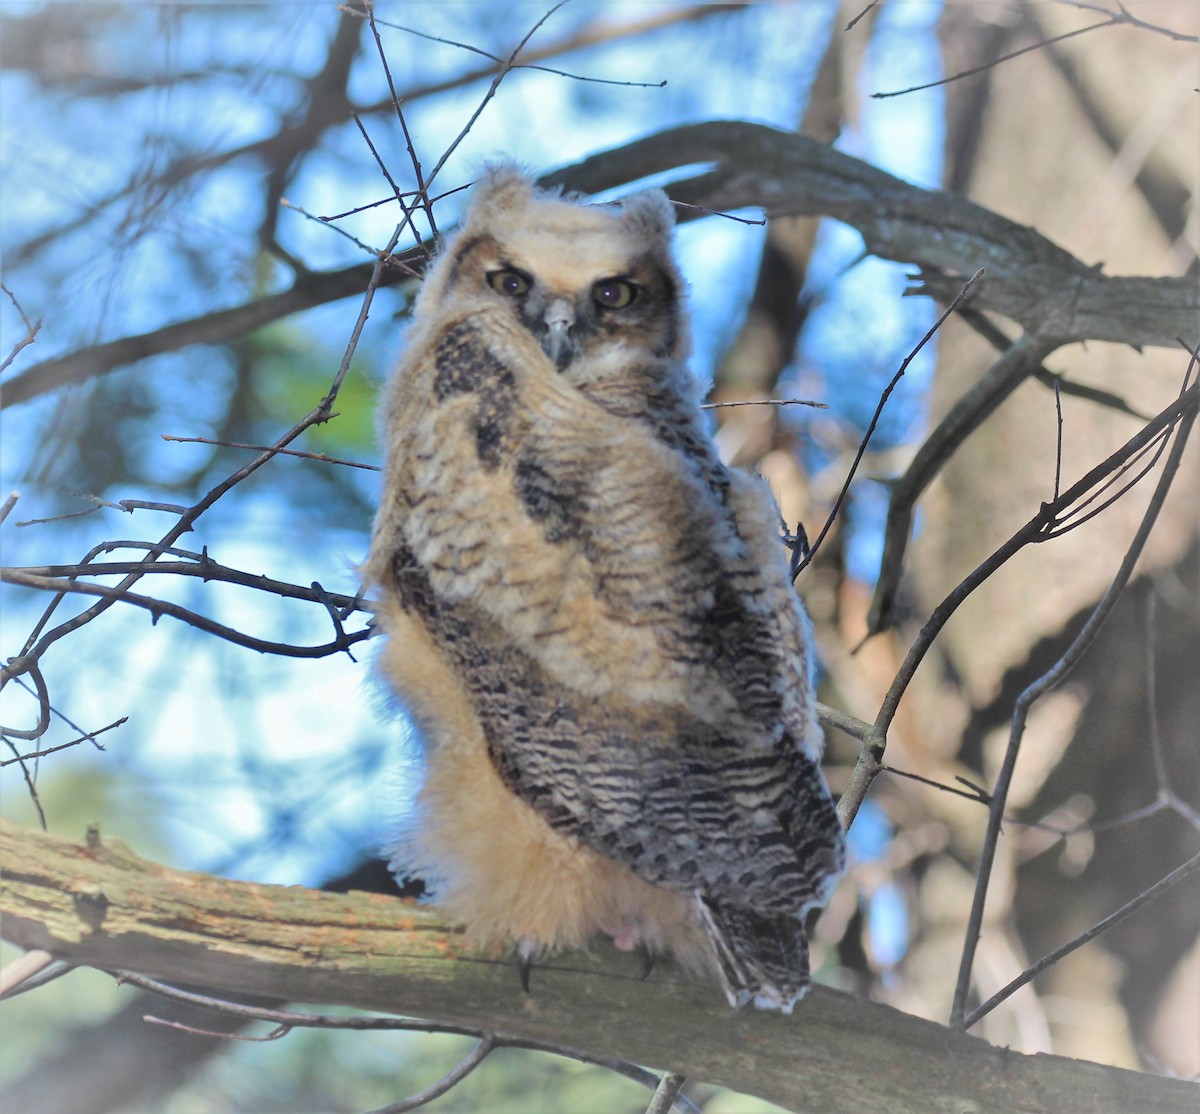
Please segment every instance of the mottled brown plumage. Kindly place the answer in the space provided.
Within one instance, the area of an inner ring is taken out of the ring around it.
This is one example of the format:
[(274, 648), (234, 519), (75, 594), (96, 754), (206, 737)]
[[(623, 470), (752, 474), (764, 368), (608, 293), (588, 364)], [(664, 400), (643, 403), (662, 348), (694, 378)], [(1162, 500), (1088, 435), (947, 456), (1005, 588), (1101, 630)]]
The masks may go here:
[(580, 946), (602, 931), (622, 946), (672, 950), (689, 967), (718, 973), (731, 1000), (789, 1009), (809, 983), (804, 913), (825, 902), (844, 863), (843, 838), (817, 765), (822, 741), (813, 710), (806, 619), (792, 590), (773, 503), (758, 480), (723, 467), (705, 430), (686, 367), (687, 331), (680, 278), (669, 250), (674, 215), (660, 191), (638, 194), (619, 207), (592, 206), (540, 193), (515, 168), (494, 168), (477, 187), (467, 219), (430, 269), (386, 407), (387, 481), (365, 572), (379, 599), (379, 624), (388, 640), (380, 666), (429, 741), (428, 772), (404, 855), (437, 879), (436, 898), (483, 945), (516, 941), (527, 957), (547, 948)]

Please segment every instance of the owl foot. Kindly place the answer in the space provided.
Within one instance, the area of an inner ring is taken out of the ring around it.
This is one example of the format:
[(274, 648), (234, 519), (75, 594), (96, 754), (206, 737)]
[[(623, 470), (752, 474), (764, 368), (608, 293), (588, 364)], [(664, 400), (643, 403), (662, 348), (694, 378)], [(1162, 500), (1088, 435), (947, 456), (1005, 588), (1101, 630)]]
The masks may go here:
[(601, 930), (612, 938), (614, 946), (620, 951), (627, 952), (635, 950), (641, 942), (641, 932), (637, 923), (627, 922), (615, 927), (601, 926)]
[(646, 981), (657, 963), (658, 955), (647, 948), (643, 952), (643, 971), (641, 977), (641, 981)]

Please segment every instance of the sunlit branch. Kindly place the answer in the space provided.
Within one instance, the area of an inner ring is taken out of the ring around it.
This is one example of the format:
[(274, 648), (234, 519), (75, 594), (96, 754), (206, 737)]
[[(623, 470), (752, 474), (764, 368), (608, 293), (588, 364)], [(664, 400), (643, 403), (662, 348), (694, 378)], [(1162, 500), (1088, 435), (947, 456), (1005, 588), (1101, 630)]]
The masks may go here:
[[(254, 637), (209, 619), (179, 605), (134, 593), (123, 587), (112, 587), (59, 578), (40, 576), (13, 569), (0, 569), (0, 581), (46, 591), (93, 596), (112, 603), (117, 601), (147, 610), (155, 620), (162, 616), (169, 616), (238, 646), (284, 657), (317, 658), (348, 650), (354, 644), (370, 636), (370, 630), (350, 632), (338, 631), (338, 637), (332, 642), (316, 646), (302, 646)], [(133, 575), (140, 578), (147, 570), (139, 568)]]

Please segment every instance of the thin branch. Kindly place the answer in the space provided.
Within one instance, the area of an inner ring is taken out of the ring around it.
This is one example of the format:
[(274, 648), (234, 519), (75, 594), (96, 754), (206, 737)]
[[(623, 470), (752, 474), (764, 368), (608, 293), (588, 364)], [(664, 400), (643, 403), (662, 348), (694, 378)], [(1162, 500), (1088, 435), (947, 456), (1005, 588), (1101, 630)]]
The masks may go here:
[(254, 1021), (270, 1022), (282, 1027), (353, 1031), (394, 1030), (475, 1037), (481, 1039), (486, 1031), (476, 1027), (387, 1016), (353, 1016), (322, 1014), (249, 1005), (213, 995), (184, 989), (134, 972), (122, 970), (108, 972), (122, 984), (128, 984), (169, 999)]
[(676, 1100), (686, 1081), (686, 1077), (680, 1073), (666, 1072), (660, 1079), (645, 1114), (667, 1114), (675, 1106)]
[(813, 400), (801, 399), (748, 399), (723, 402), (705, 403), (700, 405), (700, 409), (704, 410), (750, 406), (781, 406), (797, 405), (828, 410), (829, 404)]
[(373, 267), (363, 298), (362, 304), (342, 360), (327, 394), (320, 404), (313, 420), (313, 424), (327, 420), (331, 416), (333, 403), (345, 378), (367, 319), (374, 296), (382, 281), (392, 252), (399, 240), (403, 228), (403, 224), (397, 226), (383, 252)]
[[(145, 560), (90, 562), (78, 564), (0, 568), (0, 581), (8, 574), (47, 579), (61, 577), (73, 579), (78, 577), (138, 574), (150, 576), (166, 575), (198, 578), (205, 581), (244, 587), (285, 598), (325, 604), (332, 602), (344, 609), (344, 616), (355, 610), (371, 611), (360, 597), (328, 592), (319, 586), (304, 586), (233, 568), (211, 560), (206, 554), (192, 554), (173, 549), (168, 552), (184, 554), (190, 559), (176, 562), (158, 561), (148, 564)], [(125, 548), (136, 543), (108, 543), (108, 548)], [(146, 542), (145, 548), (157, 548)]]
[(34, 949), (24, 953), (0, 969), (0, 998), (7, 996), (28, 980), (32, 978), (54, 963), (54, 956), (48, 951)]
[(876, 776), (881, 772), (888, 731), (904, 693), (933, 642), (960, 605), (985, 581), (1026, 545), (1036, 542), (1057, 524), (1061, 515), (1124, 462), (1181, 420), (1193, 421), (1200, 401), (1200, 389), (1193, 383), (1174, 401), (1116, 451), (1091, 470), (1053, 502), (1044, 504), (1034, 516), (956, 586), (933, 611), (912, 644), (881, 704), (876, 720), (865, 737), (850, 780), (838, 803), (838, 814), (844, 826), (849, 826)]
[(1114, 17), (1098, 23), (1093, 24), (1043, 40), (1001, 56), (986, 63), (960, 72), (948, 77), (899, 90), (887, 92), (876, 92), (871, 94), (872, 99), (882, 99), (904, 95), (945, 85), (980, 73), (1023, 55), (1101, 28), (1113, 26), (1127, 21)]
[(990, 802), (990, 795), (980, 787), (975, 786), (961, 778), (958, 779), (969, 787), (966, 789), (955, 787), (925, 776), (884, 764), (881, 771), (934, 788), (940, 791), (964, 798), (985, 805)]
[[(667, 85), (666, 79), (655, 82), (645, 82), (599, 78), (570, 72), (536, 64), (519, 64), (509, 67), (514, 70), (532, 70), (583, 82), (617, 86), (647, 88), (661, 88)], [(506, 64), (502, 58), (470, 44), (423, 32), (407, 26), (373, 17), (372, 24), (404, 32), (415, 37), (461, 49), (486, 58), (500, 65)], [(341, 10), (360, 17), (363, 13), (339, 5)]]
[(1056, 420), (1055, 471), (1053, 489), (1053, 499), (1057, 500), (1060, 494), (1061, 486), (1064, 423), (1059, 382), (1055, 377), (1054, 385)]
[(966, 440), (1058, 345), (1054, 342), (1023, 335), (996, 362), (952, 407), (925, 439), (902, 476), (891, 485), (888, 512), (884, 528), (884, 541), (879, 573), (868, 617), (868, 633), (877, 633), (890, 625), (911, 531), (915, 504), (942, 467)]
[(374, 259), (385, 259), (387, 263), (392, 263), (411, 277), (419, 278), (421, 272), (407, 262), (402, 256), (386, 255), (380, 250), (371, 246), (340, 227), (335, 222), (339, 219), (382, 204), (389, 204), (395, 198), (389, 198), (330, 217), (323, 217), (312, 213), (303, 207), (295, 204), (285, 197), (280, 197), (279, 206), (297, 213), (307, 219), (331, 230), (352, 243)]
[[(293, 645), (251, 636), (207, 618), (179, 605), (134, 593), (122, 586), (111, 587), (58, 578), (33, 575), (14, 569), (0, 569), (0, 581), (57, 593), (89, 595), (108, 602), (120, 602), (148, 610), (155, 621), (162, 616), (169, 616), (238, 646), (284, 657), (319, 658), (349, 650), (351, 646), (369, 637), (371, 632), (367, 629), (351, 633), (340, 631), (333, 642), (315, 646)], [(139, 569), (128, 575), (140, 578), (148, 570)]]
[(159, 1017), (152, 1014), (144, 1014), (142, 1020), (147, 1023), (215, 1040), (232, 1040), (250, 1043), (270, 1043), (281, 1039), (291, 1032), (291, 1026), (278, 1026), (266, 1035), (257, 1035), (206, 1029)]
[(447, 1093), (482, 1064), (485, 1059), (497, 1046), (497, 1038), (489, 1033), (483, 1037), (474, 1049), (457, 1065), (441, 1079), (422, 1091), (396, 1103), (374, 1110), (369, 1114), (405, 1114), (422, 1106)]
[[(372, 0), (362, 1), (386, 80), (393, 108), (403, 133), (417, 188), (417, 203), (410, 207), (406, 205), (399, 190), (375, 149), (357, 115), (354, 118), (377, 163), (392, 187), (396, 200), (400, 203), (404, 217), (397, 230), (397, 234), (405, 227), (410, 228), (419, 246), (422, 238), (413, 221), (413, 214), (418, 206), (424, 210), (432, 236), (437, 237), (438, 231), (428, 190), (429, 182), (424, 178), (421, 164), (416, 152), (394, 83), (376, 23)], [(352, 9), (343, 9), (354, 15)]]
[[(1196, 415), (1194, 408), (1182, 415), (1161, 476), (1133, 539), (1111, 584), (1071, 644), (1051, 668), (1023, 691), (1014, 708), (1009, 742), (993, 791), (988, 823), (977, 869), (975, 894), (968, 922), (950, 1020), (952, 1026), (963, 1027), (975, 953), (983, 925), (985, 901), (1009, 791), (1029, 712), (1040, 697), (1056, 688), (1087, 651), (1112, 610), (1130, 578), (1177, 473)], [(1186, 387), (1198, 359), (1193, 354), (1185, 380), (1185, 394), (1196, 389)]]
[(705, 216), (713, 216), (749, 226), (764, 226), (769, 222), (764, 218), (751, 218), (693, 203), (689, 203), (676, 199), (670, 199), (672, 204), (675, 209)]
[[(104, 751), (106, 747), (95, 741), (97, 736), (122, 726), (129, 721), (127, 716), (122, 716), (108, 725), (60, 744), (35, 751), (17, 755), (12, 758), (0, 760), (0, 769), (13, 764), (35, 760), (60, 751), (76, 747), (86, 742), (91, 742), (97, 750)], [(0, 734), (7, 736), (17, 734), (9, 729), (0, 729)]]
[[(481, 1028), (440, 1021), (436, 1022), (377, 1015), (357, 1016), (318, 1014), (244, 1004), (194, 991), (188, 991), (161, 981), (127, 971), (111, 972), (118, 980), (170, 999), (222, 1013), (275, 1024), (280, 1027), (356, 1031), (403, 1031), (468, 1036), (483, 1040), (489, 1032)], [(543, 1040), (505, 1038), (494, 1041), (497, 1048), (517, 1048), (559, 1055), (612, 1071), (653, 1091), (659, 1083), (658, 1076), (632, 1063), (614, 1057), (596, 1055)], [(689, 1114), (702, 1114), (686, 1096), (679, 1095), (676, 1104)]]
[[(282, 456), (288, 456), (376, 472), (381, 471), (380, 466), (339, 458), (316, 452), (290, 449), (278, 449), (275, 454)], [(170, 442), (204, 444), (219, 447), (240, 449), (258, 452), (268, 451), (268, 447), (258, 444), (244, 443), (194, 436), (190, 437), (162, 434), (160, 439)]]
[[(1119, 395), (1100, 388), (1063, 379), (1059, 373), (1048, 370), (1043, 364), (1039, 364), (1032, 374), (1042, 384), (1066, 395), (1094, 402), (1143, 421), (1148, 421), (1151, 415), (1135, 408)], [(1014, 342), (981, 311), (969, 305), (959, 307), (959, 318), (987, 341), (1000, 353), (1007, 352)]]
[(874, 413), (859, 446), (844, 483), (817, 538), (796, 568), (797, 575), (809, 565), (836, 520), (860, 463), (877, 426), (890, 395), (906, 372), (912, 361), (948, 318), (966, 300), (974, 286), (984, 274), (984, 269), (980, 268), (965, 282), (956, 296), (902, 362), (899, 368), (882, 393)]
[(962, 1028), (968, 1029), (1016, 991), (1030, 982), (1039, 974), (1075, 950), (1094, 939), (1200, 869), (1200, 852), (1080, 935), (1039, 959), (963, 1019)]
[(22, 320), (26, 330), (25, 334), (13, 347), (6, 358), (0, 364), (0, 373), (4, 372), (13, 362), (22, 350), (35, 342), (42, 325), (41, 318), (33, 323), (26, 314), (13, 293), (4, 285), (0, 283), (0, 291), (7, 295)]
[(1137, 18), (1121, 3), (1116, 4), (1119, 11), (1114, 12), (1110, 9), (1086, 0), (1059, 0), (1059, 2), (1081, 10), (1096, 12), (1107, 15), (1121, 23), (1143, 30), (1164, 35), (1176, 41), (1192, 43), (1200, 42), (1200, 36), (1184, 34)]
[(532, 37), (543, 24), (565, 4), (568, 0), (559, 0), (540, 18), (534, 24), (498, 69), (488, 90), (462, 130), (444, 151), (428, 177), (427, 185), (432, 184), (450, 157), (470, 132), (486, 107), (494, 97), (502, 81), (513, 68), (517, 57)]
[(850, 31), (879, 4), (880, 0), (871, 0), (867, 7), (861, 11), (849, 21), (844, 30)]
[(819, 720), (823, 725), (833, 727), (854, 738), (862, 740), (871, 732), (872, 725), (856, 718), (840, 710), (817, 702), (816, 707)]

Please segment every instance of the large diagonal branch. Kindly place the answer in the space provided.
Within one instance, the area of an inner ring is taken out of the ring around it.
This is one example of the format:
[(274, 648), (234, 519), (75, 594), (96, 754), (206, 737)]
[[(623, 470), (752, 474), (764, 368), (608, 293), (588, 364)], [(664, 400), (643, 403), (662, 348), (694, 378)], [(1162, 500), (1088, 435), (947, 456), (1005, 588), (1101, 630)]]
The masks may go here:
[(0, 822), (0, 860), (5, 866), (0, 905), (4, 938), (25, 949), (41, 949), (69, 962), (246, 994), (339, 1005), (483, 1027), (501, 1037), (538, 1041), (641, 1063), (662, 1065), (797, 1109), (991, 1112), (1048, 1109), (1064, 1114), (1101, 1109), (1178, 1113), (1195, 1109), (1195, 1085), (1047, 1055), (1023, 1056), (851, 995), (817, 987), (791, 1018), (752, 1010), (730, 1012), (712, 987), (660, 976), (649, 982), (638, 979), (637, 963), (608, 950), (601, 959), (574, 953), (535, 968), (532, 995), (522, 995), (511, 963), (471, 952), (434, 909), (374, 895), (336, 895), (291, 887), (255, 885), (170, 869), (143, 861), (118, 842), (91, 838), (83, 844)]
[[(994, 310), (1017, 320), (1029, 336), (1062, 343), (1088, 339), (1173, 347), (1179, 337), (1192, 341), (1200, 320), (1200, 284), (1190, 278), (1105, 277), (1038, 233), (956, 195), (908, 184), (858, 159), (800, 135), (748, 122), (706, 122), (661, 132), (554, 173), (543, 181), (592, 192), (628, 185), (644, 177), (702, 163), (713, 169), (678, 181), (669, 191), (681, 203), (722, 210), (761, 206), (770, 215), (827, 215), (858, 228), (872, 254), (922, 267), (923, 291), (949, 302), (967, 277), (982, 267), (987, 272), (972, 303), (978, 309)], [(303, 277), (293, 289), (250, 303), (44, 361), (8, 382), (1, 405), (11, 406), (60, 387), (105, 373), (129, 362), (190, 345), (232, 339), (286, 315), (355, 294), (366, 284), (367, 267)]]
[(1054, 341), (1105, 340), (1140, 346), (1176, 347), (1179, 337), (1192, 338), (1200, 322), (1200, 284), (1189, 278), (1102, 275), (1033, 229), (1007, 219), (954, 193), (917, 187), (834, 148), (794, 133), (740, 121), (713, 121), (658, 133), (555, 173), (547, 181), (593, 192), (698, 163), (711, 167), (705, 172), (677, 182), (668, 189), (674, 200), (721, 211), (760, 206), (770, 215), (828, 215), (860, 231), (872, 255), (925, 268), (923, 291), (948, 302), (971, 274), (984, 267), (986, 274), (972, 303), (976, 308), (994, 310), (1018, 321), (1029, 335)]

